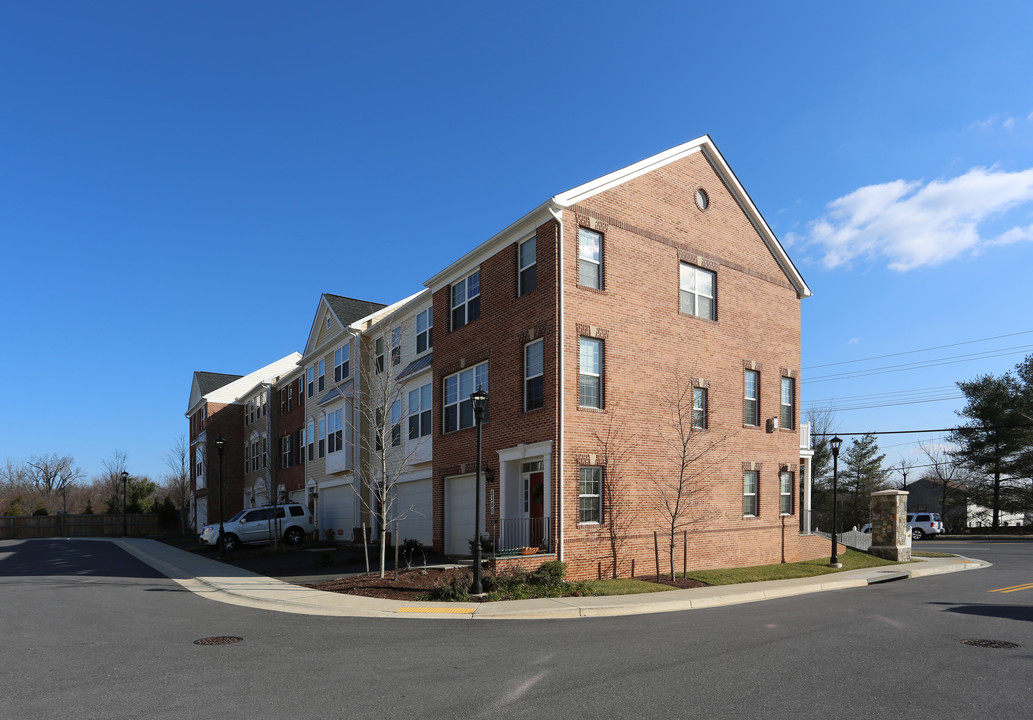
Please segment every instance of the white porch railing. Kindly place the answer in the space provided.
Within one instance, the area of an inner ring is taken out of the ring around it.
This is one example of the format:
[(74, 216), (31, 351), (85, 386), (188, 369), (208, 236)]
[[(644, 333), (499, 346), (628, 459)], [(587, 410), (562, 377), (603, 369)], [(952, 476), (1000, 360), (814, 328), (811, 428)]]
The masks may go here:
[(491, 521), (493, 542), (496, 552), (503, 552), (514, 551), (519, 548), (528, 547), (538, 548), (544, 552), (552, 552), (551, 523), (551, 517), (531, 518), (510, 518)]

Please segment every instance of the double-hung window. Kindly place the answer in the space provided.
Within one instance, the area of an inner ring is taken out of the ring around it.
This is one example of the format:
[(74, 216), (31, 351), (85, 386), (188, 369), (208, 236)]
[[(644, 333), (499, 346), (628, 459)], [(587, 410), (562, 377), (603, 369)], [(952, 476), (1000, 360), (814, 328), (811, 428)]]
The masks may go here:
[(780, 415), (781, 427), (785, 429), (794, 429), (795, 407), (795, 380), (791, 377), (781, 377), (781, 411)]
[(685, 263), (680, 263), (680, 312), (711, 320), (715, 320), (715, 296), (716, 274), (709, 270)]
[(793, 510), (792, 504), (793, 500), (793, 476), (792, 472), (786, 471), (781, 471), (779, 475), (780, 485), (780, 514), (784, 515), (788, 515), (792, 514)]
[(315, 442), (315, 424), (314, 420), (310, 419), (307, 426), (307, 433), (306, 435), (308, 443), (308, 460), (310, 461), (314, 460)]
[(419, 313), (416, 318), (416, 354), (418, 355), (432, 348), (433, 344), (433, 308), (429, 308)]
[(335, 351), (334, 356), (334, 374), (335, 382), (340, 382), (349, 376), (350, 368), (350, 344), (346, 343)]
[(480, 314), (480, 274), (478, 270), (467, 277), (452, 285), (452, 331), (456, 330), (478, 318)]
[(285, 469), (290, 467), (292, 454), (291, 452), (292, 438), (291, 433), (281, 437), (281, 469)]
[(323, 392), (325, 388), (325, 360), (320, 359), (318, 363), (318, 375), (317, 380), (318, 388), (319, 392)]
[(535, 410), (543, 407), (544, 400), (543, 349), (543, 340), (540, 339), (525, 345), (525, 411)]
[(401, 327), (397, 327), (392, 330), (391, 337), (391, 359), (392, 365), (398, 365), (401, 360), (401, 338), (402, 332)]
[(378, 375), (384, 372), (384, 337), (379, 337), (375, 340), (374, 347), (374, 373)]
[(744, 471), (743, 510), (743, 516), (758, 516), (758, 471)]
[(396, 447), (401, 444), (401, 400), (396, 400), (391, 407), (391, 446)]
[(417, 440), (431, 434), (432, 410), (432, 385), (429, 383), (408, 393), (408, 436), (410, 440)]
[(343, 449), (343, 412), (341, 408), (328, 413), (327, 418), (327, 423), (328, 453), (333, 453)]
[(707, 416), (708, 392), (706, 388), (700, 387), (693, 387), (693, 404), (692, 427), (696, 429), (706, 429), (707, 425)]
[(581, 336), (580, 341), (580, 394), (579, 403), (580, 407), (603, 408), (602, 365), (602, 349), (603, 341), (599, 339)]
[(602, 476), (603, 468), (598, 466), (581, 466), (579, 482), (579, 523), (600, 523), (602, 516)]
[(601, 254), (603, 237), (601, 233), (579, 226), (579, 285), (586, 287), (598, 289), (602, 289), (602, 273)]
[(519, 261), (518, 274), (519, 272), (519, 295), (524, 295), (536, 289), (536, 237), (533, 236), (520, 244), (518, 249)]
[(315, 371), (314, 365), (307, 368), (307, 388), (308, 396), (312, 397), (314, 393)]
[(488, 363), (485, 362), (464, 370), (445, 378), (444, 385), (443, 432), (449, 432), (474, 426), (473, 402), (470, 396), (478, 387), (485, 392), (489, 392), (488, 373)]
[(321, 416), (318, 420), (317, 424), (318, 436), (318, 457), (322, 458), (325, 457), (326, 433), (326, 420), (324, 416)]
[(758, 426), (760, 414), (759, 401), (759, 371), (746, 369), (744, 373), (744, 425), (753, 426)]

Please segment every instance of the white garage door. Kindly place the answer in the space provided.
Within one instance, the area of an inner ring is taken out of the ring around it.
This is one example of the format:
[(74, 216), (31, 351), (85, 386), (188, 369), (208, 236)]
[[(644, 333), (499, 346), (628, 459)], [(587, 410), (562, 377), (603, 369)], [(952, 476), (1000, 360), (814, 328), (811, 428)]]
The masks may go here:
[(396, 501), (394, 507), (394, 515), (406, 514), (405, 518), (398, 521), (399, 542), (409, 538), (414, 538), (422, 542), (425, 546), (430, 547), (433, 541), (433, 521), (432, 480), (428, 479), (405, 482), (396, 484)]
[(445, 491), (445, 554), (469, 556), (471, 552), (469, 542), (475, 535), (474, 530), (475, 476), (463, 476), (465, 477), (446, 478)]
[(327, 488), (321, 488), (319, 495), (319, 512), (320, 516), (319, 531), (319, 540), (325, 539), (327, 530), (332, 532), (335, 540), (344, 541), (351, 541), (353, 534), (353, 528), (356, 527), (354, 515), (354, 496), (351, 484)]

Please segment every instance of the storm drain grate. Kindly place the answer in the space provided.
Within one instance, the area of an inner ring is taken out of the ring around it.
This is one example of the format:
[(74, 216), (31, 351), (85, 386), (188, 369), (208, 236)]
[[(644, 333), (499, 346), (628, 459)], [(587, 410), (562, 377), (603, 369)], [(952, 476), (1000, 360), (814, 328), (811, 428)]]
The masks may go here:
[(1021, 647), (1017, 644), (1012, 642), (981, 639), (966, 639), (959, 642), (971, 646), (998, 649), (1011, 649)]
[(235, 636), (213, 636), (195, 640), (193, 644), (209, 646), (218, 645), (226, 645), (241, 642), (243, 638)]

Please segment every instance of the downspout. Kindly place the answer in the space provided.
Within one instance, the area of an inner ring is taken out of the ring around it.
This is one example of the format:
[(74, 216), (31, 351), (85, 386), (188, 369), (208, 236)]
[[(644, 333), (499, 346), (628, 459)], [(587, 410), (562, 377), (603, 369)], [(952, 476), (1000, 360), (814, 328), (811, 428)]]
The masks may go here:
[(559, 408), (559, 428), (556, 454), (558, 471), (556, 480), (559, 500), (557, 531), (557, 559), (562, 562), (565, 556), (564, 531), (565, 508), (563, 483), (565, 415), (565, 383), (563, 342), (565, 331), (564, 276), (565, 267), (564, 254), (564, 238), (562, 210), (557, 211), (551, 202), (548, 210), (558, 222), (557, 281), (559, 318), (557, 338), (558, 354)]

